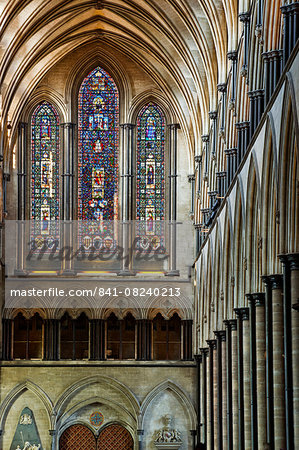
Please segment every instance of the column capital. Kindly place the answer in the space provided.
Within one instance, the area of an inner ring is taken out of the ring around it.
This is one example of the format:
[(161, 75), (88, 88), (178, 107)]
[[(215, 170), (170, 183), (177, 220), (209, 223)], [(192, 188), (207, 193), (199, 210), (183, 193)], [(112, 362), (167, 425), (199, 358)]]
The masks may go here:
[(259, 292), (261, 293), (253, 293), (251, 294), (252, 300), (255, 304), (255, 306), (264, 306), (265, 302), (265, 293)]
[(236, 148), (232, 148), (228, 149), (225, 149), (224, 152), (226, 156), (232, 156), (237, 155), (238, 149)]
[(26, 122), (19, 122), (18, 127), (19, 133), (24, 132), (26, 132), (28, 125), (28, 123)]
[(137, 429), (137, 435), (140, 436), (144, 435), (144, 430), (142, 429)]
[(216, 172), (216, 178), (221, 178), (221, 177), (225, 178), (227, 176), (227, 172), (225, 171), (219, 171), (221, 172)]
[(227, 320), (223, 320), (223, 323), (228, 331), (230, 328), (230, 321), (226, 319)]
[(235, 123), (236, 129), (249, 129), (250, 125), (250, 121), (241, 121), (243, 122), (239, 122)]
[(229, 321), (231, 330), (234, 331), (238, 330), (237, 329), (237, 320), (235, 319), (230, 319)]
[(217, 347), (217, 340), (215, 339), (209, 339), (211, 340), (206, 340), (206, 341), (208, 345), (211, 350), (215, 350)]
[(219, 331), (214, 331), (214, 333), (217, 339), (218, 339), (223, 342), (227, 341), (226, 340), (226, 331), (224, 330), (217, 330)]
[(248, 307), (244, 307), (242, 308), (234, 308), (234, 311), (238, 318), (243, 321), (245, 320), (249, 320), (249, 309)]
[(250, 20), (250, 14), (251, 16), (250, 12), (243, 12), (239, 14), (239, 18), (241, 22), (245, 23), (246, 22), (248, 23)]
[(195, 175), (194, 174), (190, 174), (188, 175), (187, 176), (189, 184), (190, 183), (195, 180)]
[(277, 50), (272, 50), (265, 52), (261, 53), (263, 54), (261, 55), (264, 61), (268, 61), (270, 59), (280, 59), (283, 55), (283, 51), (280, 49), (275, 49)]
[(217, 118), (218, 111), (216, 110), (212, 111), (211, 111), (207, 114), (209, 114), (209, 118), (212, 120), (216, 120)]
[(201, 348), (199, 349), (202, 355), (203, 356), (207, 355), (209, 352), (209, 348), (207, 347), (203, 347), (205, 348)]
[(299, 2), (295, 2), (293, 3), (287, 4), (280, 7), (282, 14), (288, 14), (292, 11), (299, 12)]
[(197, 155), (194, 157), (194, 161), (197, 163), (200, 163), (202, 160), (202, 155)]
[(77, 124), (70, 122), (64, 122), (59, 125), (63, 128), (70, 128), (75, 126)]
[(173, 130), (179, 129), (181, 128), (180, 125), (181, 124), (175, 123), (171, 124), (169, 124), (168, 127)]
[(50, 429), (49, 432), (50, 437), (51, 436), (55, 436), (56, 432), (56, 430), (54, 429)]
[(238, 51), (230, 51), (228, 52), (227, 53), (227, 58), (232, 61), (237, 61), (238, 55)]
[(262, 280), (266, 286), (269, 286), (272, 290), (277, 289), (282, 289), (283, 285), (283, 275), (281, 274), (271, 274), (273, 275), (263, 276), (262, 275)]
[(291, 270), (299, 270), (299, 253), (290, 253), (288, 254), (282, 254), (278, 255), (278, 256), (282, 263), (289, 266)]
[(218, 85), (217, 83), (217, 88), (219, 92), (223, 93), (226, 92), (227, 87), (227, 83), (219, 83)]
[(124, 128), (133, 129), (136, 125), (132, 123), (124, 123), (119, 126), (122, 128)]
[(207, 133), (206, 135), (202, 135), (201, 138), (203, 143), (205, 143), (209, 142), (209, 136)]
[(265, 93), (264, 89), (259, 89), (252, 91), (248, 91), (247, 94), (250, 99), (258, 98), (262, 98), (264, 97), (264, 93)]
[(192, 436), (196, 436), (197, 434), (197, 430), (190, 430), (191, 437)]
[(197, 366), (202, 363), (202, 354), (195, 354), (194, 357), (195, 361), (197, 365)]

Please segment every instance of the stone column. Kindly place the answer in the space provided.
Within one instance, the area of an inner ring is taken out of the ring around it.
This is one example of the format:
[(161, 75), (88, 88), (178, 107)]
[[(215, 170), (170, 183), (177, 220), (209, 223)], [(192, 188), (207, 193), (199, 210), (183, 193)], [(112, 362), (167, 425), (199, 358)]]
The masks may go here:
[[(74, 226), (73, 221), (73, 204), (74, 200), (73, 196), (74, 164), (74, 131), (75, 125), (72, 123), (64, 123), (61, 125), (63, 132), (63, 148), (62, 181), (62, 241), (61, 245), (66, 248), (73, 247)], [(73, 269), (73, 260), (63, 259), (61, 268), (64, 275), (74, 275), (75, 273)]]
[(190, 216), (193, 221), (194, 215), (194, 201), (195, 193), (194, 195), (195, 179), (195, 174), (192, 174), (188, 175), (188, 181), (191, 185), (191, 198), (190, 215)]
[(264, 69), (264, 77), (265, 95), (264, 100), (265, 98), (265, 104), (266, 106), (271, 97), (275, 89), (281, 74), (282, 68), (282, 50), (270, 50), (272, 51), (262, 53)]
[(55, 361), (59, 359), (59, 320), (55, 319), (46, 319), (44, 322), (44, 360), (51, 360)]
[(140, 319), (142, 320), (137, 320), (137, 360), (151, 360), (151, 355), (152, 345), (151, 338), (152, 340), (151, 329), (151, 321), (146, 319)]
[(223, 394), (223, 379), (222, 381), (223, 373), (223, 369), (222, 367), (223, 359), (225, 363), (225, 358), (223, 358), (223, 350), (225, 350), (226, 332), (223, 330), (219, 331), (215, 331), (214, 333), (217, 339), (217, 379), (216, 383), (217, 387), (217, 400), (218, 398), (217, 407), (217, 423), (216, 425), (218, 437), (218, 449), (223, 450), (224, 446), (223, 445), (223, 421), (223, 399), (224, 401)]
[(169, 168), (170, 166), (169, 175), (169, 234), (170, 238), (169, 240), (170, 244), (169, 255), (169, 270), (165, 275), (172, 276), (178, 276), (179, 272), (176, 267), (176, 242), (177, 200), (177, 130), (180, 129), (179, 124), (173, 124), (169, 126), (170, 133), (170, 137), (169, 141), (170, 145), (169, 160)]
[(207, 449), (208, 440), (207, 437), (208, 428), (207, 424), (208, 420), (207, 421), (208, 415), (208, 385), (207, 381), (208, 375), (208, 364), (209, 348), (200, 348), (201, 353), (202, 357), (202, 365), (201, 376), (202, 374), (201, 381), (202, 379), (201, 388), (201, 417), (200, 421), (201, 429), (201, 440), (200, 442), (204, 444), (206, 449)]
[(196, 434), (197, 434), (196, 430), (190, 430), (190, 432), (192, 439), (192, 450), (196, 450)]
[(202, 135), (201, 137), (203, 145), (203, 150), (202, 154), (204, 155), (205, 161), (204, 173), (203, 177), (206, 181), (208, 177), (209, 163), (209, 142), (210, 138), (209, 135)]
[(227, 53), (227, 58), (232, 61), (232, 75), (231, 92), (231, 96), (230, 100), (229, 105), (228, 104), (229, 109), (234, 109), (235, 105), (236, 93), (236, 88), (237, 88), (236, 84), (237, 70), (238, 56), (238, 52), (236, 51), (231, 51)]
[(279, 450), (281, 448), (286, 448), (285, 407), (285, 401), (284, 388), (285, 384), (284, 367), (284, 348), (283, 341), (284, 337), (283, 324), (283, 276), (280, 274), (268, 276), (265, 281), (270, 288), (272, 307), (272, 378), (273, 390), (272, 394), (273, 398), (273, 435), (275, 436), (274, 445), (275, 450)]
[(227, 185), (226, 190), (228, 190), (229, 186), (231, 183), (234, 177), (237, 170), (237, 156), (238, 152), (237, 148), (233, 148), (224, 150), (226, 156), (227, 162)]
[(2, 321), (2, 360), (6, 361), (12, 359), (12, 343), (13, 345), (12, 338), (12, 320), (8, 318), (3, 318)]
[(248, 96), (250, 100), (250, 138), (251, 138), (260, 121), (262, 114), (264, 110), (264, 92), (263, 88), (258, 90), (248, 92)]
[(92, 360), (105, 360), (105, 320), (101, 319), (91, 319), (90, 322), (90, 353), (89, 358)]
[(200, 197), (201, 181), (202, 160), (202, 156), (200, 155), (196, 155), (194, 159), (195, 160), (196, 168), (196, 186), (197, 184), (196, 197), (198, 198)]
[(142, 450), (143, 446), (142, 439), (143, 439), (144, 431), (145, 430), (139, 429), (137, 430), (138, 442), (138, 450)]
[(247, 76), (248, 74), (248, 61), (249, 57), (248, 53), (249, 47), (250, 25), (250, 12), (246, 12), (239, 14), (240, 21), (244, 24), (244, 57), (243, 64), (241, 72), (242, 76)]
[(193, 321), (191, 320), (182, 320), (182, 328), (183, 348), (183, 354), (182, 356), (183, 360), (189, 360), (189, 361), (193, 359), (192, 350), (192, 331)]
[(283, 54), (283, 61), (285, 65), (297, 41), (299, 33), (298, 21), (299, 9), (299, 2), (291, 2), (291, 3), (284, 5), (280, 8), (282, 13), (284, 17)]
[(215, 413), (217, 409), (215, 411), (215, 400), (217, 403), (217, 399), (215, 399), (215, 367), (217, 340), (206, 340), (209, 347), (209, 358), (208, 381), (208, 394), (209, 414), (207, 418), (209, 427), (208, 428), (208, 435), (209, 443), (207, 447), (209, 450), (213, 450), (217, 448), (217, 433), (215, 433)]
[(211, 154), (213, 158), (215, 157), (217, 144), (217, 115), (218, 115), (217, 111), (211, 111), (210, 113), (209, 111), (209, 116), (212, 121), (213, 139), (212, 143)]
[(132, 269), (132, 259), (125, 257), (130, 254), (130, 247), (132, 243), (132, 229), (133, 207), (133, 192), (132, 188), (134, 175), (133, 174), (133, 141), (134, 125), (129, 123), (125, 124), (121, 125), (123, 134), (122, 171), (121, 175), (122, 183), (122, 207), (121, 211), (122, 223), (122, 241), (123, 253), (122, 268), (118, 275), (135, 275), (135, 273)]
[(265, 335), (266, 357), (266, 403), (267, 401), (266, 409), (267, 421), (266, 419), (267, 427), (267, 444), (271, 447), (269, 448), (274, 448), (274, 421), (273, 398), (273, 331), (272, 308), (272, 292), (270, 280), (268, 276), (263, 276), (262, 279), (265, 284), (266, 288), (265, 301)]
[(256, 329), (255, 306), (255, 300), (250, 293), (245, 295), (248, 299), (249, 306), (250, 324), (250, 393), (251, 415), (251, 445), (250, 450), (257, 450), (258, 448), (257, 420), (257, 393), (256, 370)]
[(250, 410), (251, 406), (250, 395), (250, 337), (249, 314), (249, 308), (238, 308), (238, 314), (242, 330), (242, 336), (240, 336), (239, 345), (242, 341), (242, 356), (240, 364), (242, 360), (242, 366), (239, 371), (239, 382), (242, 386), (242, 389), (239, 388), (239, 401), (240, 419), (239, 417), (240, 425), (240, 430), (243, 430), (240, 434), (240, 448), (251, 449), (251, 417)]
[(257, 392), (257, 411), (258, 433), (258, 448), (262, 450), (267, 443), (267, 432), (266, 409), (266, 374), (265, 355), (266, 351), (265, 338), (265, 293), (255, 293), (251, 295), (255, 302), (256, 312), (256, 370)]
[(25, 264), (24, 258), (26, 235), (25, 237), (26, 204), (26, 180), (27, 172), (26, 161), (27, 139), (27, 123), (19, 123), (18, 146), (18, 210), (17, 212), (18, 228), (17, 265), (18, 269), (16, 271), (18, 275), (26, 275)]
[[(245, 416), (244, 405), (247, 409), (246, 426), (248, 426), (248, 418), (249, 420), (249, 437), (250, 435), (250, 415), (247, 414), (250, 410), (250, 394), (249, 387), (250, 383), (249, 372), (250, 371), (249, 364), (249, 338), (248, 333), (245, 337), (245, 341), (247, 338), (247, 343), (244, 342), (244, 321), (247, 321), (248, 325), (249, 315), (249, 308), (235, 308), (234, 310), (238, 318), (238, 394), (239, 416), (239, 450), (245, 450)], [(246, 407), (245, 405), (245, 398), (244, 391), (246, 387), (247, 389)], [(248, 326), (245, 325), (245, 331), (248, 331)], [(245, 387), (245, 376), (248, 386)], [(246, 355), (244, 349), (245, 345), (247, 353)], [(248, 429), (247, 431), (247, 440), (248, 438)], [(247, 373), (244, 373), (246, 369)]]
[(292, 354), (293, 396), (294, 422), (294, 448), (299, 448), (299, 374), (299, 316), (298, 312), (299, 306), (298, 304), (299, 300), (299, 253), (288, 254), (288, 260), (290, 268), (291, 286), (290, 292), (292, 309), (291, 311), (292, 341)]
[(233, 440), (233, 444), (232, 449), (239, 449), (239, 417), (238, 394), (238, 341), (237, 320), (235, 319), (230, 320), (231, 332), (231, 343), (232, 365), (232, 427), (233, 435), (232, 433)]
[(233, 450), (233, 430), (232, 399), (232, 353), (231, 330), (231, 325), (229, 320), (226, 320), (223, 322), (226, 328), (226, 380), (227, 384), (225, 389), (227, 397), (226, 401), (227, 417), (227, 437), (226, 448), (229, 450)]
[(221, 354), (222, 362), (221, 360), (222, 384), (222, 450), (228, 450), (227, 439), (227, 347), (226, 330), (219, 332), (221, 333), (220, 337), (221, 341)]
[(218, 365), (219, 367), (218, 359), (217, 344), (217, 340), (212, 340), (214, 341), (213, 346), (213, 412), (214, 424), (213, 428), (214, 434), (214, 447), (215, 449), (219, 448), (219, 438), (218, 417), (219, 410), (218, 408), (219, 400), (220, 400), (218, 396)]
[(221, 83), (217, 85), (218, 92), (219, 91), (222, 95), (222, 106), (221, 111), (222, 109), (220, 128), (219, 135), (223, 137), (224, 137), (225, 128), (226, 114), (226, 108), (227, 84), (225, 83)]
[(294, 441), (294, 414), (293, 391), (293, 368), (292, 337), (292, 303), (291, 270), (289, 260), (289, 255), (280, 255), (279, 257), (283, 266), (283, 311), (284, 333), (284, 361), (285, 383), (285, 402), (286, 424), (286, 449), (290, 450), (295, 448)]
[(212, 437), (211, 416), (213, 409), (213, 405), (211, 402), (211, 395), (213, 395), (213, 390), (211, 390), (211, 365), (213, 360), (211, 357), (211, 352), (209, 348), (209, 351), (206, 356), (206, 414), (205, 418), (206, 426), (205, 445), (207, 450), (212, 450)]
[(201, 354), (197, 354), (193, 356), (196, 362), (197, 370), (197, 444), (201, 443), (201, 398), (202, 394), (201, 390), (202, 374), (201, 376), (202, 362), (202, 356)]
[[(51, 450), (55, 450), (56, 448), (56, 430), (52, 429), (50, 430), (49, 431), (49, 435), (52, 437), (51, 442)], [(57, 445), (58, 447), (58, 442)]]
[(225, 195), (226, 191), (226, 182), (227, 172), (225, 171), (221, 171), (223, 172), (216, 172), (217, 185), (218, 195), (217, 197), (220, 201), (221, 202)]

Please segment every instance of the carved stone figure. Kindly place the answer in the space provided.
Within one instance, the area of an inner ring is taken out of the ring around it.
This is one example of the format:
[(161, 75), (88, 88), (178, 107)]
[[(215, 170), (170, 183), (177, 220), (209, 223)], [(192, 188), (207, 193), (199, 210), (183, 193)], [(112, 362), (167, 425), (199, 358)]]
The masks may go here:
[(180, 435), (180, 431), (176, 429), (171, 428), (171, 423), (172, 417), (168, 414), (164, 416), (165, 427), (159, 430), (156, 434), (155, 445), (158, 449), (167, 448), (178, 449), (181, 445), (182, 441)]
[(33, 424), (32, 423), (32, 419), (30, 415), (29, 414), (25, 414), (21, 416), (20, 420), (20, 424), (27, 425)]

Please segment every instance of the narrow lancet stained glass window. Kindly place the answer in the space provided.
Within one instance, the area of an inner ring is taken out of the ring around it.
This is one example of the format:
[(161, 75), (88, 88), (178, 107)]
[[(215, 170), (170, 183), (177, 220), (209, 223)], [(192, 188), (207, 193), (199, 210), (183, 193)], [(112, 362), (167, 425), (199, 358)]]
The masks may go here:
[(78, 106), (78, 146), (79, 154), (78, 167), (78, 219), (89, 223), (81, 226), (79, 234), (80, 246), (82, 243), (87, 251), (90, 247), (100, 248), (103, 244), (110, 245), (115, 240), (113, 222), (118, 217), (118, 166), (119, 116), (119, 99), (118, 90), (112, 77), (101, 68), (97, 67), (84, 79), (79, 91)]
[(30, 217), (34, 224), (34, 237), (38, 248), (47, 243), (48, 248), (52, 246), (52, 241), (57, 238), (57, 227), (55, 223), (59, 218), (59, 117), (57, 112), (51, 104), (45, 101), (38, 106), (33, 113), (31, 122), (32, 138), (31, 146), (32, 150), (31, 156), (32, 160), (31, 195), (31, 212)]
[(148, 103), (140, 112), (137, 121), (137, 143), (136, 166), (137, 177), (136, 184), (136, 220), (139, 222), (137, 234), (141, 238), (140, 243), (145, 248), (150, 246), (155, 249), (163, 244), (163, 237), (162, 233), (165, 210), (165, 117), (159, 106), (153, 103)]

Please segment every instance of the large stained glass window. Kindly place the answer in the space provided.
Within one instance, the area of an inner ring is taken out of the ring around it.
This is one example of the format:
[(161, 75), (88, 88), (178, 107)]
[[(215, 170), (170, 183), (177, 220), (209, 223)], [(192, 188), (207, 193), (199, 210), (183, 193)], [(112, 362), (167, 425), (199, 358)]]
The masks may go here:
[(87, 250), (92, 247), (98, 248), (102, 246), (104, 240), (111, 245), (115, 238), (114, 233), (113, 220), (117, 219), (118, 213), (118, 152), (119, 130), (119, 99), (118, 90), (112, 77), (101, 68), (97, 67), (84, 79), (79, 91), (78, 106), (78, 146), (79, 154), (78, 167), (78, 219), (89, 223), (81, 226), (79, 234), (80, 242)]
[(163, 244), (162, 239), (162, 232), (165, 209), (165, 117), (159, 106), (153, 103), (148, 103), (140, 112), (137, 121), (137, 142), (136, 165), (136, 220), (139, 222), (137, 235), (141, 237), (140, 243), (145, 248), (150, 245), (154, 249)]
[(39, 248), (45, 243), (51, 248), (51, 241), (57, 237), (55, 221), (59, 219), (59, 117), (57, 112), (53, 106), (44, 100), (34, 111), (31, 122), (32, 138), (31, 146), (32, 150), (31, 156), (32, 160), (31, 193), (31, 218), (34, 222), (34, 237)]

